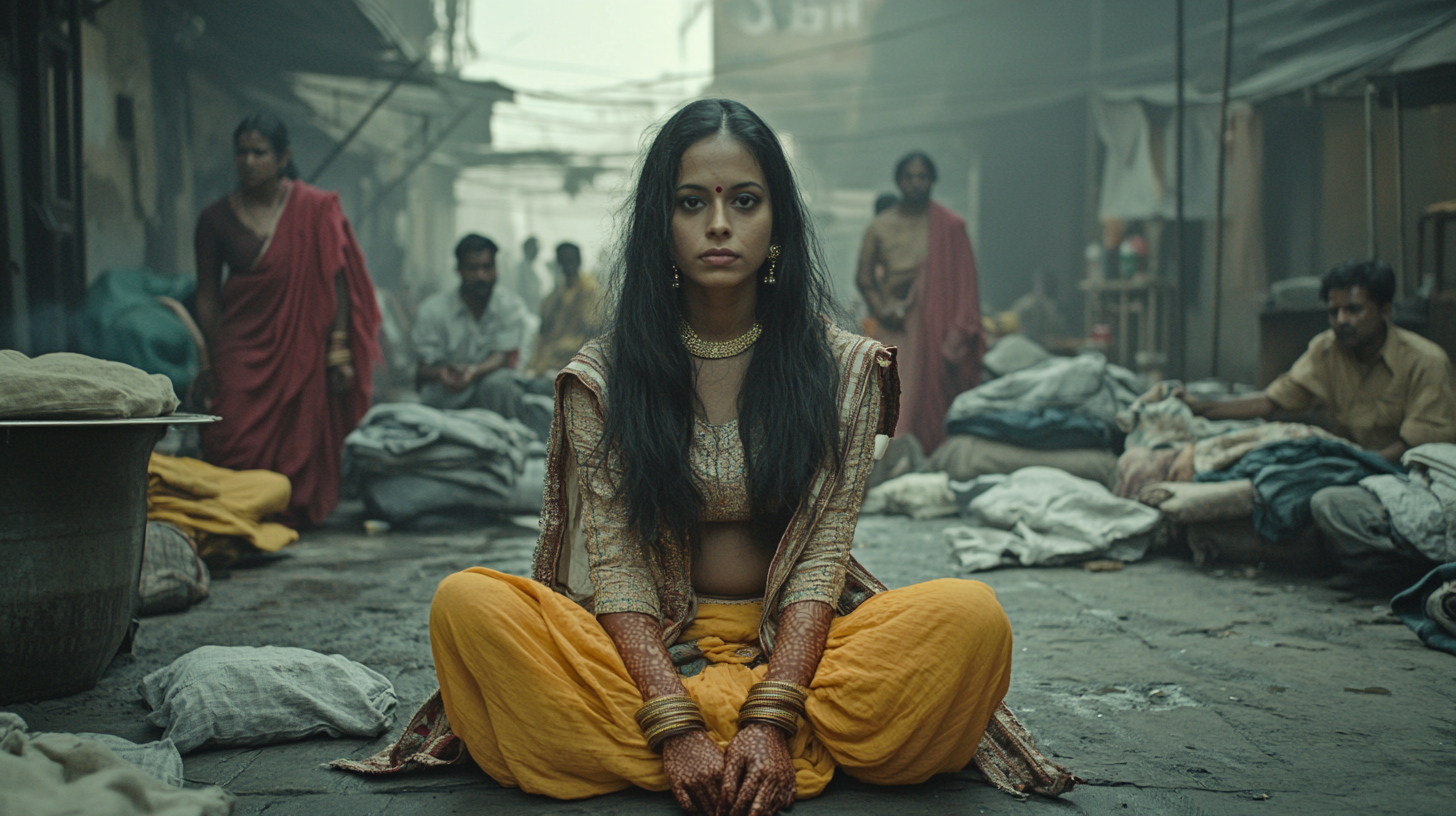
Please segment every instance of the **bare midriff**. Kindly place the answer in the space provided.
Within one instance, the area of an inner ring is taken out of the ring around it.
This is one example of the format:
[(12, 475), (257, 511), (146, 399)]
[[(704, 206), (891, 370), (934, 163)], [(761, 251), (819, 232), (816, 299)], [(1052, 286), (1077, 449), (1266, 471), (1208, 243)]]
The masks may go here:
[(705, 523), (701, 525), (701, 545), (693, 560), (692, 569), (692, 581), (695, 591), (701, 596), (726, 599), (761, 597), (764, 593), (768, 573), (774, 550), (755, 541), (752, 523), (745, 521)]
[[(745, 518), (738, 520), (704, 521), (700, 527), (700, 546), (692, 558), (692, 584), (698, 594), (709, 598), (736, 599), (763, 596), (776, 542), (762, 544), (756, 541), (753, 522)], [(711, 360), (694, 359), (696, 390), (699, 398), (700, 420), (721, 430), (736, 420), (738, 395), (752, 350), (731, 358)], [(739, 489), (747, 489), (741, 475), (736, 482)]]

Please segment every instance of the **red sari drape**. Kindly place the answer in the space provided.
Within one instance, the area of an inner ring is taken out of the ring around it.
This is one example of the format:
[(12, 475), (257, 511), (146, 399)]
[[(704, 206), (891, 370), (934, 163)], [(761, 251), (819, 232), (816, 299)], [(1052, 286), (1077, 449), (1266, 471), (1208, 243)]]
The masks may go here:
[[(295, 180), (271, 240), (251, 269), (231, 272), (222, 290), (223, 311), (217, 347), (211, 352), (219, 386), (211, 407), (223, 420), (201, 431), (206, 460), (230, 469), (267, 469), (287, 475), (293, 484), (290, 511), (296, 524), (316, 527), (337, 506), (343, 441), (370, 406), (372, 366), (380, 356), (377, 340), (380, 317), (364, 258), (336, 195)], [(335, 275), (342, 269), (349, 293), (350, 341), (357, 377), (352, 391), (341, 395), (330, 394), (325, 358), (335, 309)]]
[(913, 389), (907, 390), (908, 402), (902, 413), (905, 425), (929, 454), (946, 439), (945, 420), (950, 403), (958, 394), (979, 384), (984, 338), (982, 334), (975, 259), (963, 218), (937, 203), (929, 203), (929, 247), (921, 275), (916, 306), (906, 323), (912, 339), (913, 358), (900, 357), (900, 367), (912, 369)]

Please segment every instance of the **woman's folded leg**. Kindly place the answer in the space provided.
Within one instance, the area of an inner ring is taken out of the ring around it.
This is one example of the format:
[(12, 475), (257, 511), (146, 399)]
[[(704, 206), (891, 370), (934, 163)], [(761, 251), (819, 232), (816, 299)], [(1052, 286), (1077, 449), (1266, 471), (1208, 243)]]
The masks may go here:
[(983, 583), (956, 579), (941, 579), (875, 595), (849, 615), (834, 619), (823, 658), (813, 682), (807, 712), (815, 733), (842, 767), (857, 779), (876, 784), (914, 784), (937, 773), (957, 771), (966, 766), (974, 756), (987, 723), (1008, 690), (1013, 640), (1009, 623), (992, 590)]
[(476, 763), (498, 782), (555, 798), (572, 799), (607, 793), (634, 785), (658, 791), (667, 787), (660, 757), (648, 748), (633, 718), (642, 700), (609, 636), (590, 613), (540, 583), (482, 568), (475, 568), (449, 576), (440, 584), (431, 607), (430, 634), (437, 675), (452, 730), (463, 739)]

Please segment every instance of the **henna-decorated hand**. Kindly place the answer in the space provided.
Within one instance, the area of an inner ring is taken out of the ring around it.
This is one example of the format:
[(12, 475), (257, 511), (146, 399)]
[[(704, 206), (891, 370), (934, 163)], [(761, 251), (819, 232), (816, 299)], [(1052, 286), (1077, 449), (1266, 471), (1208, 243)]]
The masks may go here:
[(669, 738), (662, 746), (663, 765), (673, 793), (681, 807), (687, 812), (699, 816), (720, 816), (719, 793), (724, 773), (724, 755), (704, 731), (696, 730)]
[(725, 756), (722, 786), (719, 798), (722, 804), (721, 816), (770, 816), (794, 804), (796, 788), (794, 765), (787, 746), (787, 735), (775, 726), (759, 723), (749, 723), (740, 729), (730, 744)]

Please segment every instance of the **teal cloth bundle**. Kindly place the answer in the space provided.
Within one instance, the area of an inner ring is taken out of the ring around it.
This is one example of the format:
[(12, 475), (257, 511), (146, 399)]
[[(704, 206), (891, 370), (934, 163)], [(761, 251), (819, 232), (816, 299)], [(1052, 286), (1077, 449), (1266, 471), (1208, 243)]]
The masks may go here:
[(106, 270), (89, 286), (85, 299), (80, 339), (83, 352), (97, 358), (125, 363), (151, 374), (164, 374), (170, 379), (179, 398), (184, 396), (199, 367), (199, 353), (191, 334), (175, 313), (157, 298), (165, 297), (184, 304), (192, 299), (196, 285), (195, 276), (163, 274), (141, 267), (114, 267)]

